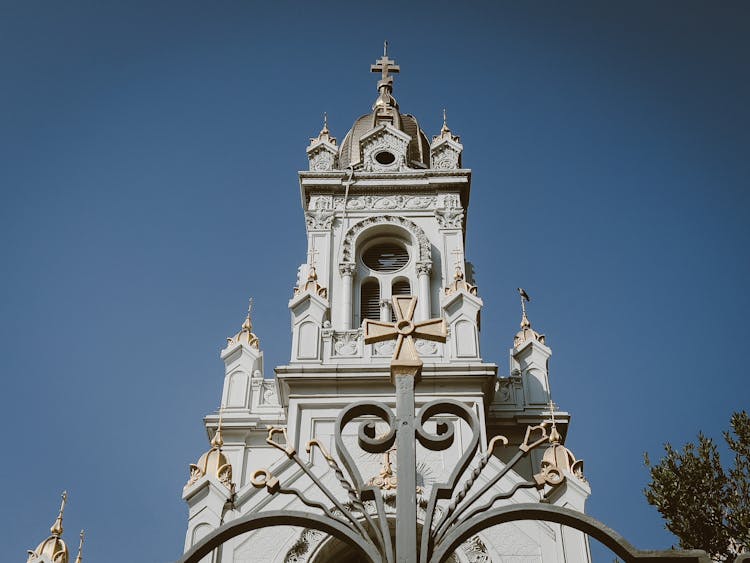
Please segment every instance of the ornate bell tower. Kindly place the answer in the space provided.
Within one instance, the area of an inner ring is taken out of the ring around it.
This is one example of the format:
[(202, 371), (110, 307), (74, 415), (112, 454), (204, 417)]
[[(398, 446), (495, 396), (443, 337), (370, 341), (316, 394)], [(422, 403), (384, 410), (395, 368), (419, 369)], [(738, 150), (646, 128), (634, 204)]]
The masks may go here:
[[(455, 401), (477, 421), (475, 428), (448, 414), (445, 423), (455, 423), (456, 434), (450, 445), (437, 452), (417, 446), (401, 453), (416, 460), (415, 499), (418, 529), (424, 521), (432, 486), (446, 479), (462, 458), (461, 447), (476, 439), (485, 451), (489, 436), (501, 431), (509, 443), (523, 448), (529, 439), (527, 427), (553, 419), (552, 453), (530, 455), (506, 474), (511, 484), (532, 479), (541, 466), (570, 475), (571, 484), (545, 501), (583, 510), (589, 490), (578, 465), (564, 468), (561, 460), (576, 461), (562, 446), (570, 417), (551, 408), (546, 364), (551, 352), (542, 337), (529, 326), (517, 334), (511, 354), (511, 374), (499, 378), (496, 365), (482, 360), (479, 335), (482, 301), (464, 247), (472, 173), (462, 165), (463, 144), (448, 126), (445, 111), (441, 131), (430, 140), (413, 115), (402, 113), (394, 96), (394, 77), (401, 69), (388, 55), (387, 46), (370, 70), (380, 75), (372, 110), (356, 120), (339, 145), (324, 117), (323, 127), (306, 149), (310, 169), (299, 172), (300, 197), (306, 220), (307, 252), (288, 303), (293, 337), (289, 362), (275, 368), (275, 379), (264, 379), (262, 350), (248, 314), (240, 332), (229, 340), (221, 356), (225, 363), (221, 412), (205, 417), (212, 448), (193, 466), (183, 494), (190, 510), (185, 550), (217, 527), (262, 509), (319, 511), (348, 502), (367, 510), (351, 490), (339, 499), (323, 497), (313, 483), (342, 480), (335, 452), (341, 444), (356, 446), (357, 429), (339, 429), (340, 414), (358, 400), (378, 401), (385, 408), (397, 408), (391, 362), (407, 323), (409, 345), (422, 364), (413, 389), (412, 411), (434, 401)], [(560, 526), (528, 521), (504, 524), (502, 535), (484, 531), (469, 539), (448, 561), (566, 561), (589, 561), (587, 540), (578, 531), (563, 532)], [(350, 554), (320, 531), (283, 526), (233, 537), (203, 561), (215, 562), (349, 561)], [(381, 455), (362, 451), (350, 460), (382, 498), (381, 531), (396, 527), (399, 450), (414, 437), (405, 436)], [(508, 459), (490, 447), (481, 463), (502, 472)], [(302, 472), (292, 461), (305, 450), (310, 457)], [(375, 440), (388, 429), (373, 421), (369, 439)], [(539, 493), (522, 488), (523, 499), (539, 502)], [(440, 334), (419, 328), (438, 322)], [(432, 431), (439, 434), (444, 422), (431, 420)], [(389, 327), (383, 334), (372, 331), (372, 326)], [(410, 302), (408, 313), (396, 304)]]

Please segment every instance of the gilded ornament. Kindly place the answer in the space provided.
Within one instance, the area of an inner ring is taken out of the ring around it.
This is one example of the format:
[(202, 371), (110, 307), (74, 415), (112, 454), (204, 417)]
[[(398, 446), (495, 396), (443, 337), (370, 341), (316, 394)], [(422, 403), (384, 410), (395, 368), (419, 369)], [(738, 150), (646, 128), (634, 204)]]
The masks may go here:
[(227, 338), (227, 346), (242, 343), (257, 349), (259, 348), (259, 339), (252, 331), (253, 327), (251, 317), (251, 313), (254, 299), (250, 298), (246, 318), (241, 326), (241, 330), (232, 337)]
[(63, 530), (63, 520), (65, 507), (67, 500), (67, 491), (63, 491), (61, 495), (61, 504), (58, 515), (50, 529), (50, 536), (38, 545), (36, 549), (28, 551), (28, 563), (39, 561), (46, 556), (54, 563), (68, 563), (69, 559), (69, 553), (67, 545), (62, 538)]

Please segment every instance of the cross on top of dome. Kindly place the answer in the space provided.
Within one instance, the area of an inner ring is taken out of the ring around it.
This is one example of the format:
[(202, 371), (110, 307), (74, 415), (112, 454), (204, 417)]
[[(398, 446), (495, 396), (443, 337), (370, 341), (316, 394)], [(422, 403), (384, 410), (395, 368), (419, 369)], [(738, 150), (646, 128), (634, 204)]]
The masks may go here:
[(398, 108), (398, 104), (391, 94), (393, 89), (393, 78), (390, 74), (395, 74), (400, 72), (400, 68), (393, 59), (389, 59), (387, 50), (389, 42), (385, 41), (383, 54), (381, 58), (376, 60), (375, 64), (371, 65), (371, 72), (381, 72), (381, 78), (377, 84), (379, 95), (373, 106), (373, 109), (389, 107)]
[(378, 84), (378, 89), (383, 85), (392, 85), (393, 81), (393, 77), (389, 76), (389, 72), (394, 73), (400, 73), (400, 67), (396, 65), (394, 60), (388, 58), (387, 50), (388, 46), (388, 42), (384, 40), (384, 49), (383, 56), (377, 60), (375, 64), (371, 66), (371, 72), (381, 72), (381, 80)]

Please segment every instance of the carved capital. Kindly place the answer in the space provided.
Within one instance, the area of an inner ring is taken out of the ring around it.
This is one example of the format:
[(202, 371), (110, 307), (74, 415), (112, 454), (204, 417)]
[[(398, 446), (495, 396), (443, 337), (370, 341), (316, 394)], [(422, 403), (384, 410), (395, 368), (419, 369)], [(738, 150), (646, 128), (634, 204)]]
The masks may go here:
[(417, 262), (416, 267), (417, 273), (419, 277), (425, 275), (429, 276), (432, 270), (432, 261), (426, 261), (424, 262)]
[(355, 264), (351, 262), (343, 262), (339, 264), (339, 271), (342, 276), (353, 276), (355, 269)]
[(305, 217), (307, 228), (310, 230), (330, 230), (334, 219), (334, 212), (326, 209), (317, 209), (315, 210), (305, 212)]
[(449, 208), (445, 209), (435, 209), (435, 215), (440, 227), (443, 228), (458, 229), (462, 228), (464, 216), (464, 211), (460, 208)]

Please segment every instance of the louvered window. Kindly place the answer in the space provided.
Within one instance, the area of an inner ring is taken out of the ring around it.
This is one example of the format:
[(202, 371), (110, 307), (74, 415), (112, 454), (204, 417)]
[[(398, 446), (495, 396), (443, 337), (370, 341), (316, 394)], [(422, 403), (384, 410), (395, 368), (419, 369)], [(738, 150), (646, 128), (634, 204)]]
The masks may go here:
[[(410, 284), (408, 280), (401, 279), (394, 282), (392, 286), (392, 295), (395, 296), (406, 295), (410, 295), (411, 291)], [(391, 321), (394, 322), (396, 321), (395, 315), (393, 311), (391, 311)]]
[(366, 266), (375, 271), (385, 273), (397, 271), (404, 267), (409, 261), (409, 254), (405, 247), (399, 244), (391, 242), (376, 244), (365, 251), (362, 256), (362, 260)]
[(370, 279), (364, 282), (361, 287), (361, 298), (360, 302), (361, 312), (361, 319), (360, 324), (365, 319), (380, 320), (380, 294), (378, 281)]

